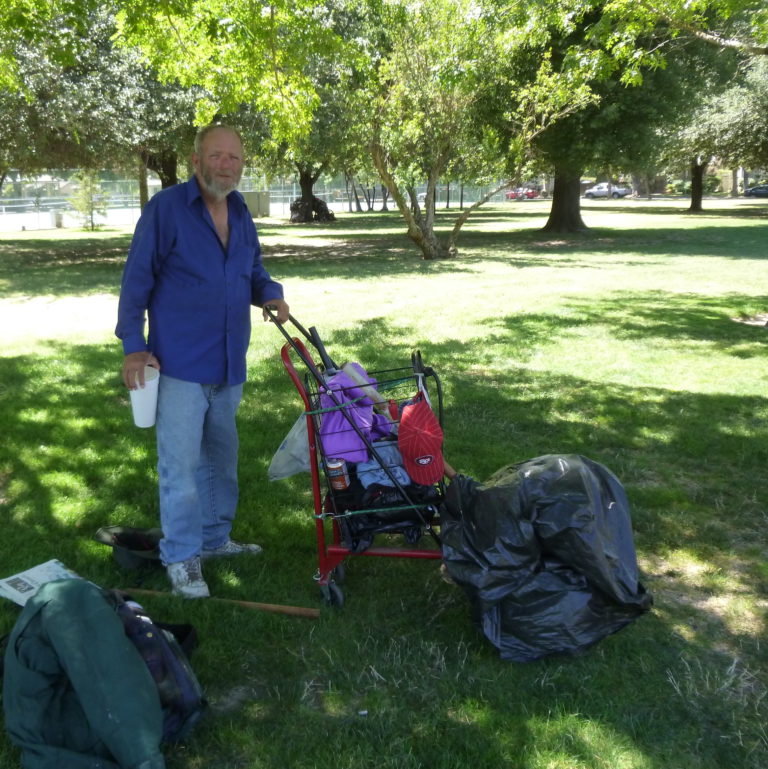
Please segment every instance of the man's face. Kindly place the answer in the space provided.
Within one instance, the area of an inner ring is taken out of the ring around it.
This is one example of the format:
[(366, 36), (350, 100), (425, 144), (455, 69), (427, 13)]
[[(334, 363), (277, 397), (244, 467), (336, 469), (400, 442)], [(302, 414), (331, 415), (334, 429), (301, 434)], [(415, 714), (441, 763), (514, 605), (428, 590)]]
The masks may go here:
[(206, 135), (202, 143), (200, 155), (193, 154), (193, 165), (199, 182), (212, 197), (218, 200), (224, 199), (228, 193), (235, 190), (241, 178), (243, 167), (243, 147), (237, 135), (226, 129), (215, 129)]

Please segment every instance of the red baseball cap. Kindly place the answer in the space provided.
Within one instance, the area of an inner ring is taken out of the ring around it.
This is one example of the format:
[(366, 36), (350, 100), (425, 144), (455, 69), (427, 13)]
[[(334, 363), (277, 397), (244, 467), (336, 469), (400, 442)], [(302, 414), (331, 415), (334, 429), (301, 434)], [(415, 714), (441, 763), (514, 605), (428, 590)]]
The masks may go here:
[(411, 480), (422, 485), (433, 485), (444, 475), (444, 462), (442, 454), (443, 431), (431, 408), (425, 399), (423, 393), (419, 393), (412, 402), (403, 408), (398, 433), (398, 446), (403, 459), (403, 465)]

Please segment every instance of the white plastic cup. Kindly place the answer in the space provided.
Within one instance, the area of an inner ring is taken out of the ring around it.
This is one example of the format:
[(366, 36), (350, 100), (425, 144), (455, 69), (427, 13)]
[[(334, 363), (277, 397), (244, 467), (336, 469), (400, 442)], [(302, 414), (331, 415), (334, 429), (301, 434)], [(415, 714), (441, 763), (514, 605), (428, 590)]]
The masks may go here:
[(140, 386), (129, 391), (134, 422), (137, 427), (146, 428), (154, 426), (156, 417), (157, 400), (159, 379), (159, 372), (155, 367), (145, 366), (144, 372), (145, 384), (143, 388)]

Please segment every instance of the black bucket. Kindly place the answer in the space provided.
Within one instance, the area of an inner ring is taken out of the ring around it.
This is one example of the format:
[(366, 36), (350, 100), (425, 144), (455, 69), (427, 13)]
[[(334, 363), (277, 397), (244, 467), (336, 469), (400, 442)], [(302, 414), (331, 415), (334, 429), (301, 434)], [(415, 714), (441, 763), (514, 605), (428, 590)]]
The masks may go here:
[(94, 540), (112, 547), (115, 560), (123, 569), (134, 570), (150, 565), (160, 563), (159, 543), (163, 536), (161, 528), (144, 529), (122, 526), (107, 526), (99, 529), (94, 536)]

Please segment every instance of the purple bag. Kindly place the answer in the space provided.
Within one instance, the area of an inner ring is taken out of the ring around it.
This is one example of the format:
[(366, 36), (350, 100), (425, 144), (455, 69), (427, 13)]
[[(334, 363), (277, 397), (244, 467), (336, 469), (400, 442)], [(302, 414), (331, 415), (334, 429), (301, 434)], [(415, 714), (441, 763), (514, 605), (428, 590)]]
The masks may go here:
[[(370, 442), (388, 436), (391, 432), (391, 424), (385, 416), (374, 412), (373, 402), (346, 373), (340, 371), (327, 381), (320, 393), (320, 408), (329, 410), (322, 414), (319, 435), (323, 455), (327, 458), (340, 458), (353, 463), (368, 461), (369, 457), (368, 446)], [(376, 387), (376, 380), (368, 375), (360, 364), (354, 363), (353, 365), (372, 386)], [(357, 426), (364, 437), (355, 430), (352, 423)]]

